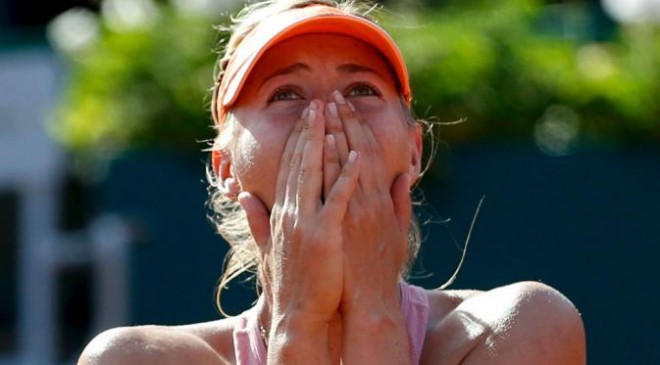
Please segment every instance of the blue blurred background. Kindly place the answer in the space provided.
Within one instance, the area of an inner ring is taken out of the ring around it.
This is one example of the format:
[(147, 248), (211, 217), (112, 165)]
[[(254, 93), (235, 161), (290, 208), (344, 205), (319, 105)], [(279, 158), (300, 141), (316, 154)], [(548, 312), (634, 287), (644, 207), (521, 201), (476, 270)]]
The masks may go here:
[[(411, 281), (429, 288), (441, 286), (457, 266), (478, 201), (485, 196), (461, 271), (452, 287), (485, 289), (519, 280), (540, 280), (564, 292), (580, 309), (586, 326), (589, 364), (659, 364), (660, 350), (655, 344), (660, 300), (656, 280), (660, 275), (660, 223), (660, 0), (534, 1), (388, 0), (382, 21), (398, 42), (410, 67), (417, 115), (436, 123), (435, 136), (426, 139), (438, 149), (416, 194), (425, 241)], [(213, 303), (214, 285), (221, 272), (226, 247), (207, 220), (205, 172), (207, 142), (213, 135), (208, 108), (216, 50), (224, 38), (211, 25), (226, 23), (228, 14), (241, 7), (241, 1), (203, 0), (61, 0), (44, 3), (33, 0), (3, 0), (0, 11), (0, 364), (72, 364), (86, 342), (102, 329), (125, 324), (180, 324), (218, 319)], [(237, 281), (222, 298), (226, 312), (237, 314), (252, 302), (254, 283)]]

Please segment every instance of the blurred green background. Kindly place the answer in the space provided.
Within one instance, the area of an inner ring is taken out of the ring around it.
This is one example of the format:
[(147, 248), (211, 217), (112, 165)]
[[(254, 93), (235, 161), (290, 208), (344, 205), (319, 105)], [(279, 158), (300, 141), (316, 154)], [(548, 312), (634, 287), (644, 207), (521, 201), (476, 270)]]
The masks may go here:
[[(655, 24), (618, 25), (612, 22), (595, 2), (546, 3), (538, 0), (458, 1), (400, 1), (388, 2), (382, 21), (398, 42), (407, 60), (415, 93), (415, 108), (419, 117), (436, 117), (439, 123), (466, 119), (459, 127), (443, 128), (441, 139), (452, 144), (499, 140), (533, 140), (548, 154), (566, 154), (579, 144), (611, 147), (654, 143), (660, 139), (659, 106), (654, 100), (659, 90), (660, 35)], [(52, 32), (70, 62), (70, 78), (53, 132), (73, 151), (112, 155), (127, 148), (154, 146), (194, 151), (199, 149), (199, 140), (213, 136), (208, 127), (208, 111), (201, 99), (208, 101), (209, 76), (214, 68), (214, 55), (210, 50), (221, 38), (209, 26), (209, 22), (225, 23), (227, 18), (177, 10), (164, 5), (143, 10), (145, 20), (123, 19), (120, 13), (100, 19), (83, 12), (66, 14), (51, 28), (58, 30), (70, 22), (88, 23), (97, 33), (94, 38), (68, 46), (66, 30)]]
[[(660, 364), (660, 350), (654, 345), (660, 299), (657, 288), (660, 235), (660, 112), (660, 17), (652, 18), (653, 12), (625, 13), (615, 1), (563, 1), (519, 0), (478, 1), (388, 0), (380, 18), (402, 49), (411, 74), (416, 115), (436, 123), (434, 141), (438, 150), (416, 196), (423, 202), (418, 210), (426, 239), (411, 281), (427, 287), (439, 286), (450, 276), (459, 260), (466, 233), (480, 197), (486, 196), (467, 253), (467, 260), (453, 287), (486, 289), (518, 280), (541, 280), (564, 292), (582, 312), (587, 332), (589, 364)], [(177, 324), (218, 318), (211, 301), (226, 247), (206, 220), (204, 172), (208, 142), (213, 136), (209, 106), (217, 48), (223, 37), (211, 25), (227, 22), (227, 15), (240, 7), (240, 2), (196, 1), (133, 1), (107, 0), (67, 11), (50, 22), (47, 34), (67, 73), (48, 130), (67, 152), (70, 163), (65, 189), (67, 229), (84, 227), (96, 216), (115, 213), (139, 228), (130, 249), (130, 300), (128, 324)], [(89, 273), (83, 269), (64, 286), (63, 320), (70, 324), (62, 350), (66, 359), (94, 334), (89, 332)], [(252, 283), (236, 283), (224, 298), (226, 310), (237, 314), (251, 302)]]

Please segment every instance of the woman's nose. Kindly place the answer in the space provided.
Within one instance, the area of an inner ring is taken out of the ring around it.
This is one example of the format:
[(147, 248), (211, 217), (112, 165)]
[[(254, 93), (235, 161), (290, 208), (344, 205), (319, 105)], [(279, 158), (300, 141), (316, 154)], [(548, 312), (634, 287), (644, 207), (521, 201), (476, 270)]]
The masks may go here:
[(334, 85), (330, 82), (324, 83), (326, 82), (319, 82), (312, 92), (310, 96), (310, 100), (317, 100), (321, 102), (325, 105), (332, 102), (335, 102), (334, 94), (339, 92), (337, 89), (336, 85)]

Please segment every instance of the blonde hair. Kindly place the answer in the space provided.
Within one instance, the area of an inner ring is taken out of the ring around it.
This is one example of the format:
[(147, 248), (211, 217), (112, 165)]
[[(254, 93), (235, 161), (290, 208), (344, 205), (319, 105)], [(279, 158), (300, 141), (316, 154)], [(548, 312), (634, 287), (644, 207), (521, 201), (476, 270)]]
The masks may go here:
[[(259, 285), (259, 254), (257, 245), (250, 231), (245, 213), (236, 200), (227, 196), (218, 188), (219, 178), (212, 169), (207, 168), (207, 177), (209, 184), (209, 196), (208, 205), (211, 210), (210, 218), (219, 233), (229, 244), (230, 248), (225, 259), (224, 270), (218, 281), (215, 294), (216, 307), (223, 315), (228, 316), (222, 308), (221, 299), (222, 292), (230, 282), (242, 274), (251, 272), (257, 279)], [(219, 85), (224, 69), (245, 37), (262, 21), (273, 15), (293, 9), (302, 8), (315, 4), (326, 5), (340, 9), (350, 14), (364, 17), (376, 23), (372, 14), (378, 7), (367, 2), (320, 0), (269, 0), (245, 6), (232, 20), (232, 24), (227, 27), (219, 27), (220, 31), (230, 34), (219, 59), (215, 88)], [(223, 120), (215, 120), (217, 135), (213, 142), (212, 150), (228, 153), (232, 152), (237, 122), (230, 110)], [(408, 235), (408, 259), (401, 271), (401, 276), (406, 277), (419, 251), (421, 239), (417, 219), (412, 215)], [(413, 117), (409, 108), (402, 99), (402, 106), (409, 117), (407, 121), (413, 124), (417, 122)], [(218, 105), (210, 105), (215, 109)]]

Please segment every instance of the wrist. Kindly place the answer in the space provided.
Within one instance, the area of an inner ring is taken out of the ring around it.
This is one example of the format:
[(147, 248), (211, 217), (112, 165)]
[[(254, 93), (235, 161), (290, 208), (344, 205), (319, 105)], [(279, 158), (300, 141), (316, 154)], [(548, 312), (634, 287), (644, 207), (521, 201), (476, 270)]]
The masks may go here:
[(386, 292), (381, 292), (383, 295), (374, 295), (354, 298), (346, 303), (342, 308), (342, 312), (343, 326), (352, 332), (357, 331), (367, 334), (376, 334), (382, 331), (389, 331), (401, 329), (405, 329), (405, 321), (401, 309), (401, 297), (398, 283), (393, 289)]
[(300, 334), (304, 335), (310, 333), (327, 333), (330, 321), (326, 319), (308, 315), (309, 314), (294, 314), (290, 313), (282, 315), (273, 314), (272, 316), (270, 329), (269, 333), (274, 336), (285, 334)]
[(409, 364), (411, 359), (410, 352), (410, 341), (404, 317), (399, 309), (392, 311), (382, 311), (362, 312), (358, 316), (357, 312), (347, 316), (342, 316), (343, 340), (343, 352), (345, 363), (366, 364), (366, 365), (387, 363), (398, 364)]
[(355, 330), (366, 333), (377, 333), (380, 331), (390, 331), (399, 328), (405, 328), (405, 321), (399, 306), (386, 308), (384, 307), (378, 308), (354, 310), (343, 314), (342, 318), (343, 326), (348, 329)]
[[(328, 339), (329, 322), (327, 321), (303, 315), (290, 314), (281, 316), (273, 316), (268, 337), (268, 358), (275, 360), (274, 363), (323, 363), (323, 359), (327, 359), (328, 353), (327, 345)], [(301, 352), (301, 349), (307, 350)]]
[(376, 319), (384, 313), (400, 313), (400, 308), (401, 296), (399, 283), (389, 286), (387, 290), (382, 289), (372, 293), (368, 293), (362, 290), (358, 290), (345, 294), (341, 309), (343, 315), (358, 317), (375, 317)]

